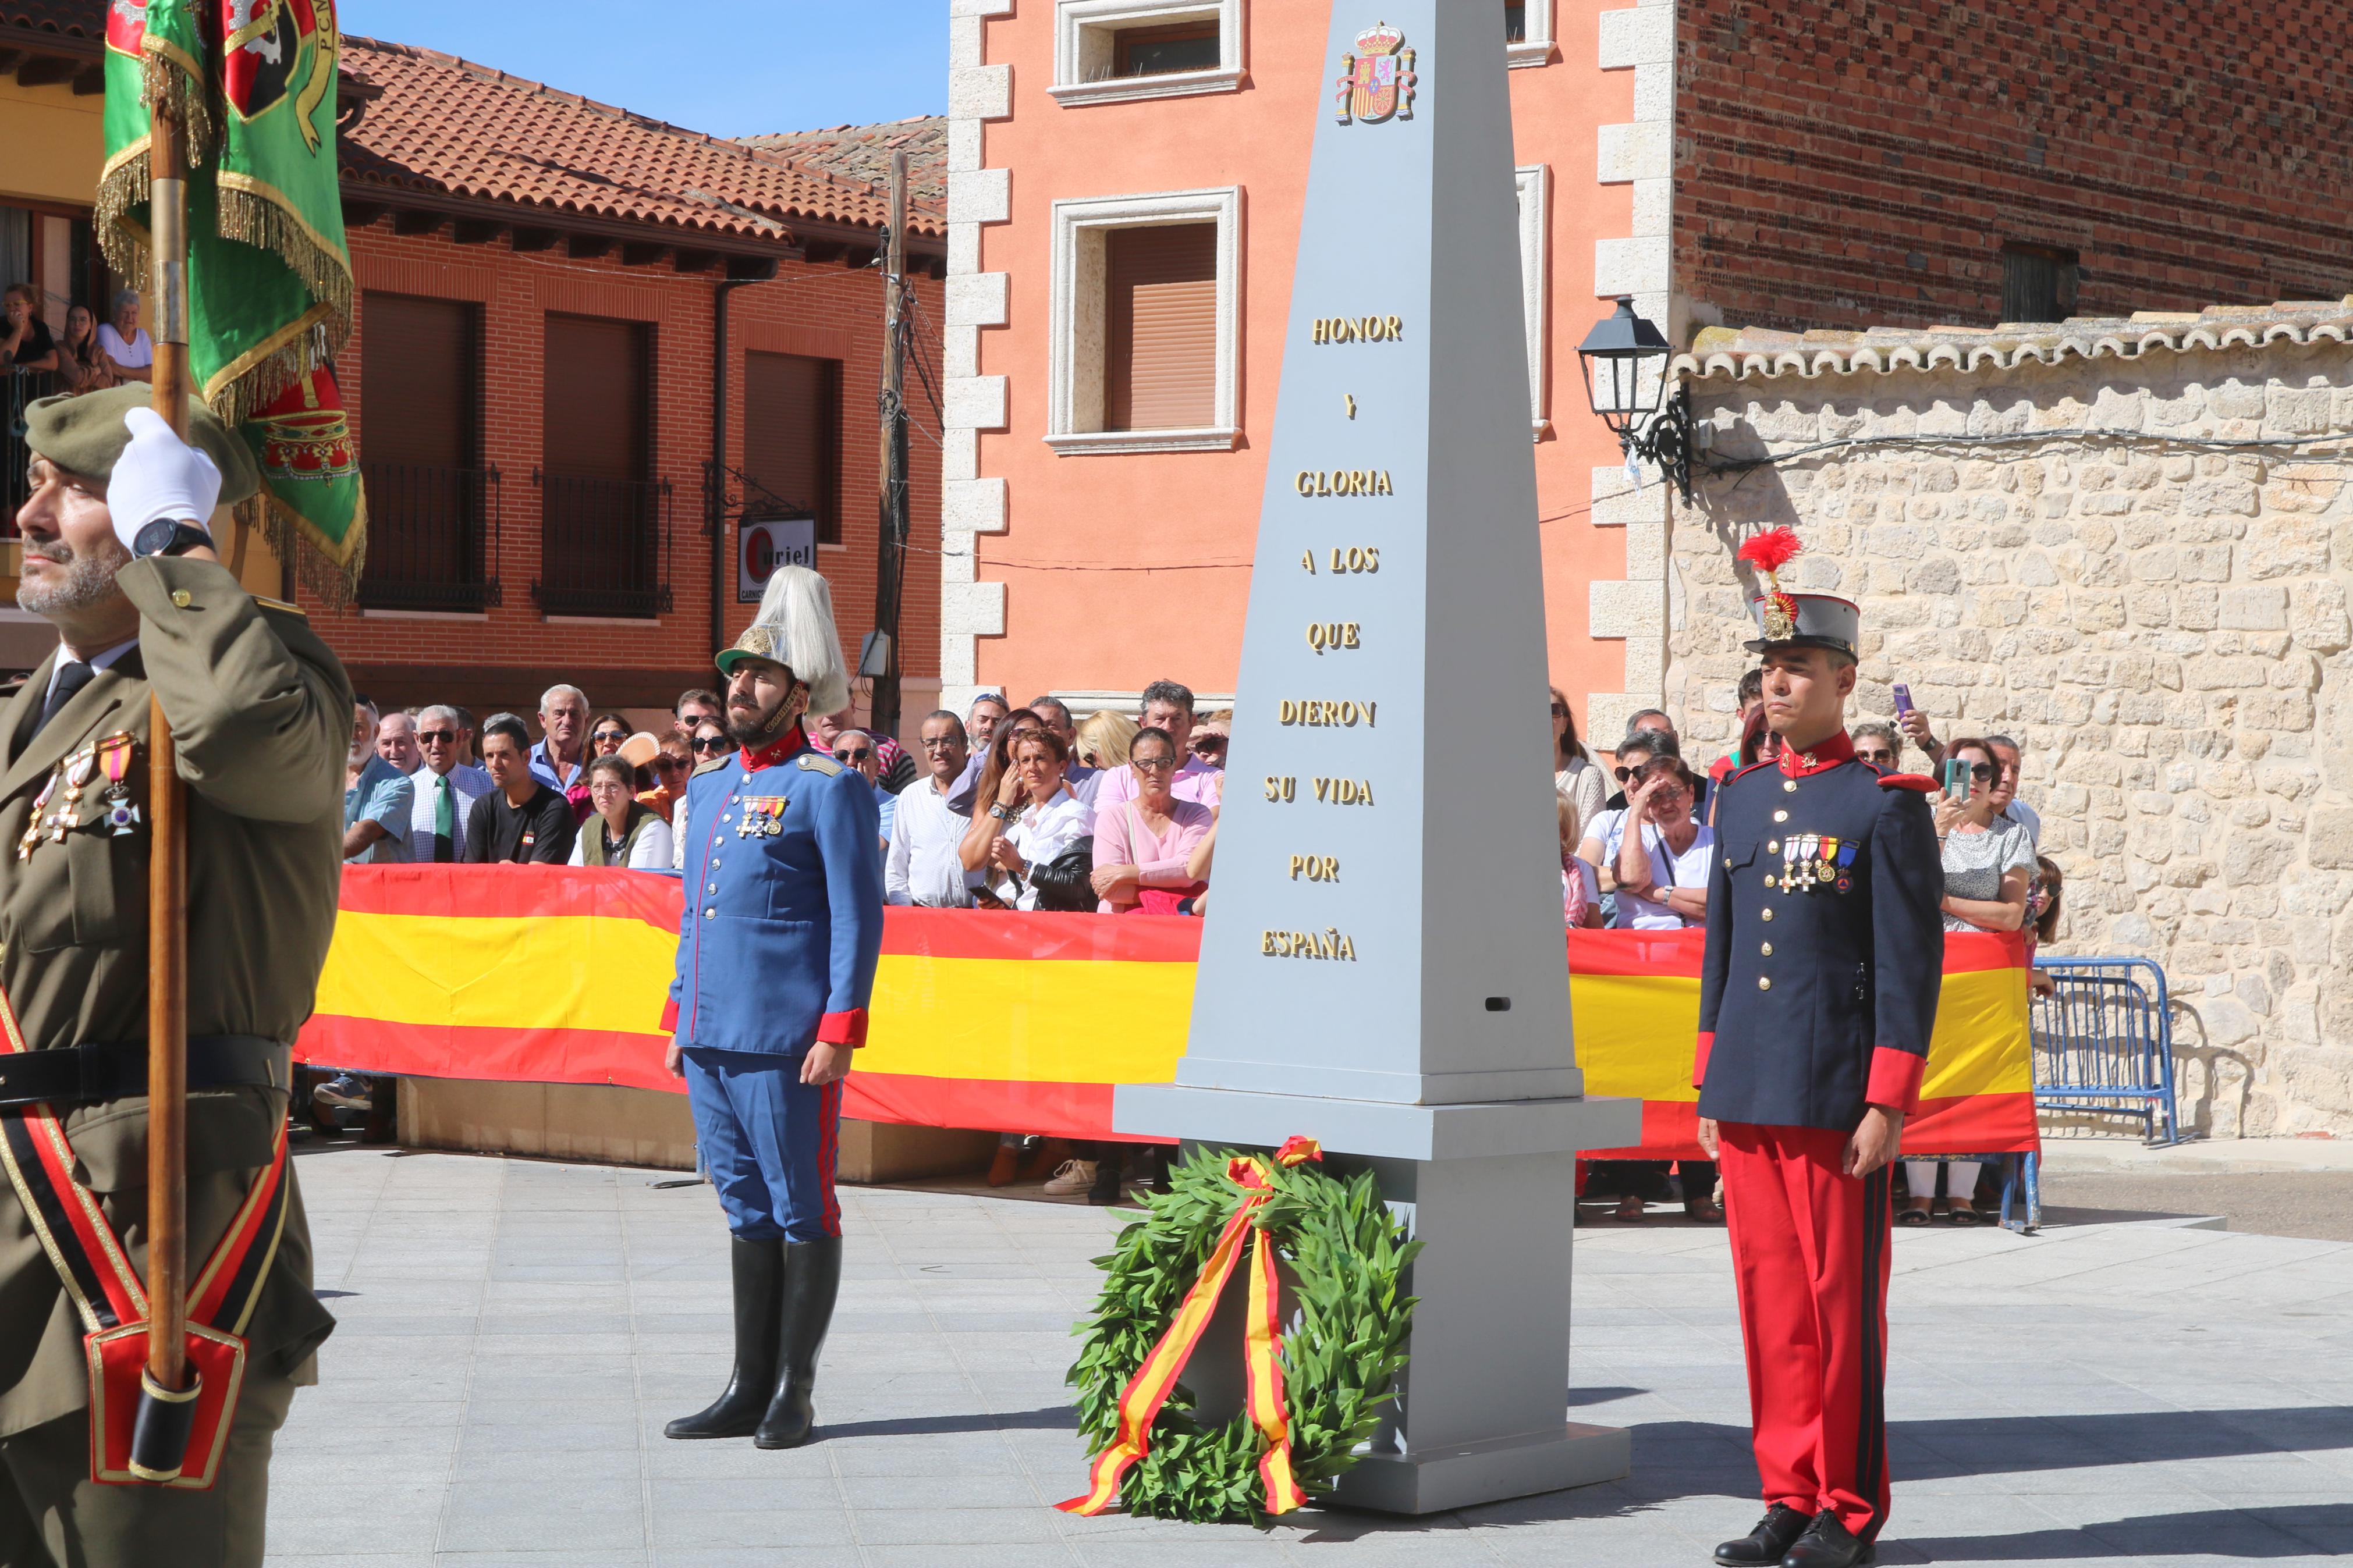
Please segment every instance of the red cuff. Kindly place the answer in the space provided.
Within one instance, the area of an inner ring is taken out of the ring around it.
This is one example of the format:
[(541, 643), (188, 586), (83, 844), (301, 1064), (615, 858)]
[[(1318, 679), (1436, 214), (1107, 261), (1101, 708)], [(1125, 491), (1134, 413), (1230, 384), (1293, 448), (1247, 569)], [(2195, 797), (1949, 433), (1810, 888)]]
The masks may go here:
[(676, 998), (669, 998), (666, 1002), (660, 1023), (660, 1029), (665, 1034), (674, 1034), (676, 1031), (680, 1010)]
[(1875, 1048), (1864, 1097), (1868, 1103), (1895, 1110), (1909, 1117), (1916, 1110), (1925, 1064), (1924, 1056), (1883, 1046)]
[(1704, 1088), (1704, 1079), (1715, 1037), (1715, 1031), (1704, 1031), (1697, 1034), (1692, 1083), (1695, 1089)]
[(855, 1047), (861, 1047), (865, 1042), (869, 1015), (866, 1009), (861, 1008), (842, 1012), (828, 1013), (821, 1016), (816, 1037), (818, 1042)]

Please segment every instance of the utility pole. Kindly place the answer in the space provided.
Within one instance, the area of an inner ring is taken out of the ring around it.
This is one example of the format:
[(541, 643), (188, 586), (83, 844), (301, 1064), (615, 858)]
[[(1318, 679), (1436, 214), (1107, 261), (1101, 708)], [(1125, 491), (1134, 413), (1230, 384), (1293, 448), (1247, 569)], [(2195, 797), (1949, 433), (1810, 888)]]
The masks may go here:
[(908, 430), (903, 392), (908, 320), (906, 292), (907, 155), (902, 151), (892, 153), (889, 189), (890, 212), (885, 268), (885, 331), (880, 405), (881, 415), (880, 515), (874, 642), (861, 663), (873, 680), (870, 723), (878, 739), (896, 736), (900, 722), (901, 694), (900, 622), (908, 532)]

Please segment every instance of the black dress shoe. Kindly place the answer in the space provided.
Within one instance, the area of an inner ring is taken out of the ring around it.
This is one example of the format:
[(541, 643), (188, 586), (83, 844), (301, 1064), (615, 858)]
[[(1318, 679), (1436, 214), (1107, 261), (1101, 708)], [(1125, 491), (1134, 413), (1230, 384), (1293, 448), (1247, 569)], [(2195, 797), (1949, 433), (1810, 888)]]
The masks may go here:
[(1746, 1537), (1721, 1543), (1715, 1548), (1714, 1561), (1726, 1568), (1776, 1568), (1809, 1523), (1809, 1516), (1788, 1505), (1775, 1503)]
[(1864, 1568), (1877, 1562), (1873, 1544), (1849, 1532), (1832, 1510), (1820, 1511), (1781, 1560), (1782, 1568)]

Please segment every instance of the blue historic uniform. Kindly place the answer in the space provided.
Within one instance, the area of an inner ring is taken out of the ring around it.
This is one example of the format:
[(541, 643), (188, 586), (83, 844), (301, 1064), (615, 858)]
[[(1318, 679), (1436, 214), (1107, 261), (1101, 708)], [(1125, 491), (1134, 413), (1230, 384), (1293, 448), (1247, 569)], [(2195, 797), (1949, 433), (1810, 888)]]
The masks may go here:
[(873, 792), (863, 776), (812, 749), (798, 726), (760, 752), (740, 752), (698, 773), (688, 784), (683, 907), (671, 1003), (702, 1155), (733, 1234), (803, 1243), (840, 1234), (834, 1178), (842, 1082), (812, 1088), (800, 1082), (800, 1059), (818, 1040), (853, 1047), (862, 1042), (883, 928), (878, 816)]

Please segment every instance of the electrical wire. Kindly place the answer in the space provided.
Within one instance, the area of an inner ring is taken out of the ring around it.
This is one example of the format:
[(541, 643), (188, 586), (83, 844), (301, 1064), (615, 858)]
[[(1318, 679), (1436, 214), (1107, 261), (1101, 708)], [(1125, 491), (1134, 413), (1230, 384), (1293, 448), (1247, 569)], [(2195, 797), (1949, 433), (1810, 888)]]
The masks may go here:
[(1694, 465), (1702, 473), (1746, 473), (1823, 452), (1861, 447), (1974, 448), (2072, 441), (2149, 445), (2190, 451), (2225, 451), (2256, 449), (2295, 449), (2324, 444), (2353, 441), (2353, 432), (2277, 437), (2192, 437), (2142, 431), (2073, 427), (2061, 429), (1976, 434), (1861, 436), (1835, 438), (1753, 458), (1705, 458)]

